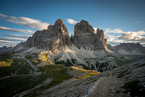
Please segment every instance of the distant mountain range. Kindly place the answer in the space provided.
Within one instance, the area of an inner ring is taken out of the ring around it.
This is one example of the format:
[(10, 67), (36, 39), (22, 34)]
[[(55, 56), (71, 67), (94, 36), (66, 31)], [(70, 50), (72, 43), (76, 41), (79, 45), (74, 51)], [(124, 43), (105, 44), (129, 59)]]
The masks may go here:
[(4, 47), (0, 47), (0, 53), (5, 51), (8, 50), (9, 50), (15, 46), (13, 45), (9, 47), (3, 46)]
[(141, 44), (137, 43), (138, 44), (132, 43), (122, 43), (116, 46), (112, 46), (109, 44), (107, 44), (107, 48), (114, 52), (115, 52), (122, 55), (144, 55), (145, 53), (145, 46), (144, 48)]

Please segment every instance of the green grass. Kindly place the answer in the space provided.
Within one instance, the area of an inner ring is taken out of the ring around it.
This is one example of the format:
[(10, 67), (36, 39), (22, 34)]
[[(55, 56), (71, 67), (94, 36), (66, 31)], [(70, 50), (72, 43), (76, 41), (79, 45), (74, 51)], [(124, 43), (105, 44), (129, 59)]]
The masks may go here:
[[(73, 66), (73, 64), (69, 61), (71, 60), (67, 59), (67, 62), (63, 61), (56, 61), (59, 59), (57, 58), (55, 59), (54, 60), (55, 64), (59, 64), (69, 67), (69, 66)], [(72, 61), (75, 62), (75, 60)]]
[(12, 55), (10, 54), (4, 54), (0, 55), (0, 61), (7, 61), (7, 59), (10, 59)]
[(46, 65), (42, 67), (41, 66), (39, 71), (41, 72), (45, 72), (45, 75), (47, 75), (47, 77), (52, 79), (52, 80), (49, 84), (45, 85), (33, 90), (32, 92), (24, 96), (25, 97), (32, 97), (40, 95), (40, 92), (43, 90), (45, 90), (55, 86), (61, 83), (65, 80), (69, 79), (73, 76), (71, 76), (65, 72), (67, 72), (67, 70), (64, 66), (60, 65)]
[(127, 93), (130, 92), (131, 97), (145, 97), (145, 87), (140, 84), (141, 82), (139, 80), (136, 80), (132, 81), (125, 83), (123, 87), (121, 87), (125, 89), (125, 92), (123, 93)]
[(0, 67), (0, 77), (10, 76), (12, 72), (13, 73), (17, 71), (17, 74), (29, 74), (31, 69), (32, 70), (33, 70), (29, 65), (26, 60), (22, 59), (18, 59), (12, 58), (11, 57), (10, 53), (9, 55), (7, 54), (3, 54), (5, 55), (0, 55), (0, 59), (1, 57), (0, 62), (6, 63), (4, 65)]
[(34, 66), (35, 65), (36, 65), (42, 62), (43, 61), (39, 59), (38, 54), (39, 53), (33, 53), (30, 55), (26, 55), (25, 58), (30, 60)]
[(117, 59), (119, 60), (116, 60), (116, 64), (117, 62), (118, 66), (121, 66), (127, 64), (134, 62), (133, 61), (125, 59), (121, 60)]
[(132, 60), (128, 60), (126, 59), (122, 56), (120, 59), (115, 56), (111, 55), (107, 55), (107, 57), (113, 57), (118, 65), (119, 66), (120, 66), (134, 62)]
[(16, 77), (9, 78), (1, 80), (0, 81), (0, 91), (1, 97), (11, 97), (15, 95), (16, 95), (16, 94), (21, 92), (32, 88), (46, 79), (46, 78), (48, 78), (43, 75), (38, 75), (40, 76), (30, 76)]

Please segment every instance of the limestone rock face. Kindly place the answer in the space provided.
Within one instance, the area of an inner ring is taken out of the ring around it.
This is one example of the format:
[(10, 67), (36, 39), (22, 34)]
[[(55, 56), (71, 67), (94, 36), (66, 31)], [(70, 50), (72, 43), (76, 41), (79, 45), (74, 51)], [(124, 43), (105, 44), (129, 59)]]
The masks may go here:
[(94, 49), (92, 50), (103, 49), (106, 47), (107, 47), (107, 41), (108, 40), (104, 39), (104, 34), (103, 30), (97, 29), (97, 34), (95, 34), (95, 32), (93, 28), (87, 21), (83, 20), (81, 20), (81, 22), (76, 24), (74, 30), (74, 37), (71, 38), (71, 39), (75, 46), (77, 46), (79, 48), (83, 47), (84, 48), (89, 48), (87, 47)]
[(105, 48), (107, 44), (107, 41), (108, 40), (104, 39), (104, 34), (103, 30), (97, 29), (97, 33), (96, 34), (93, 28), (87, 21), (83, 20), (81, 20), (81, 22), (76, 24), (74, 30), (74, 36), (69, 37), (68, 31), (66, 27), (61, 19), (58, 19), (55, 23), (54, 25), (49, 25), (47, 30), (37, 31), (33, 34), (33, 36), (28, 38), (24, 47), (36, 47), (41, 49), (45, 49), (51, 51), (55, 53), (60, 50), (64, 48), (66, 44), (68, 46), (69, 46), (73, 43), (76, 47), (81, 48), (81, 47), (86, 48), (91, 48), (93, 50), (101, 49), (101, 50)]
[(44, 49), (49, 50), (55, 53), (59, 50), (61, 50), (66, 45), (70, 46), (72, 44), (70, 39), (69, 36), (68, 31), (65, 25), (64, 25), (62, 20), (60, 19), (58, 19), (55, 23), (55, 25), (49, 25), (47, 30), (37, 31), (36, 31), (31, 38), (30, 36), (26, 42), (26, 45), (25, 46), (31, 47), (35, 47)]
[(98, 42), (102, 42), (103, 46), (107, 48), (107, 39), (104, 39), (104, 31), (99, 29), (98, 27), (97, 30), (97, 34)]

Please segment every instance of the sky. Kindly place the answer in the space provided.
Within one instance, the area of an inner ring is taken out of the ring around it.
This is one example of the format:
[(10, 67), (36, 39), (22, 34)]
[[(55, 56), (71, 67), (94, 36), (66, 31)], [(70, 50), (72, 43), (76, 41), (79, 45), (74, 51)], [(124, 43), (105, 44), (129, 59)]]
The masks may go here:
[(50, 25), (54, 25), (55, 21), (58, 19), (62, 19), (67, 28), (70, 35), (74, 35), (74, 28), (75, 24), (81, 21), (82, 19), (88, 21), (91, 26), (96, 30), (96, 28), (99, 28), (103, 30), (106, 38), (108, 42), (106, 43), (113, 45), (117, 45), (121, 43), (130, 43), (134, 42), (135, 43), (139, 43), (145, 46), (145, 0), (0, 0), (0, 47), (5, 46), (17, 45), (18, 43), (26, 41), (28, 37), (32, 36), (37, 30), (41, 30), (46, 29)]

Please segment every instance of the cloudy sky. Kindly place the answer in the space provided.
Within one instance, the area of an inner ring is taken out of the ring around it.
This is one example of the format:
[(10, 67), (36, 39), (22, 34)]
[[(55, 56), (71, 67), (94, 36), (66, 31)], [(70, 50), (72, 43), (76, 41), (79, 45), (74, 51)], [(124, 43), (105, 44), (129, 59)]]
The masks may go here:
[(138, 42), (145, 46), (145, 0), (0, 0), (0, 47), (5, 45), (9, 46), (13, 44), (15, 45), (20, 42), (23, 42), (36, 31), (39, 30), (47, 29), (48, 25), (53, 25), (57, 19), (62, 19), (64, 23), (68, 29), (69, 34), (74, 34), (74, 26), (75, 24), (83, 19), (87, 21), (91, 24), (94, 29), (99, 28), (103, 30), (108, 41), (108, 44), (116, 45), (123, 42), (133, 42), (138, 43)]

